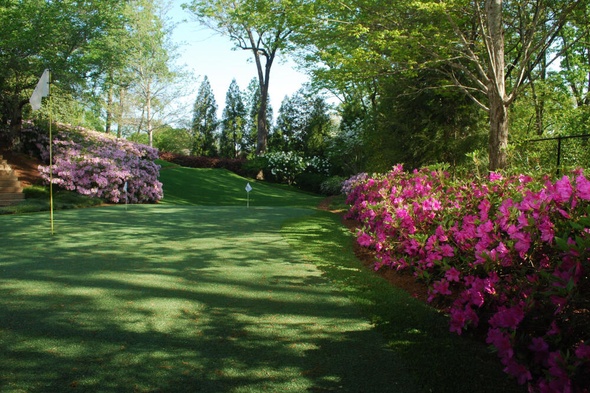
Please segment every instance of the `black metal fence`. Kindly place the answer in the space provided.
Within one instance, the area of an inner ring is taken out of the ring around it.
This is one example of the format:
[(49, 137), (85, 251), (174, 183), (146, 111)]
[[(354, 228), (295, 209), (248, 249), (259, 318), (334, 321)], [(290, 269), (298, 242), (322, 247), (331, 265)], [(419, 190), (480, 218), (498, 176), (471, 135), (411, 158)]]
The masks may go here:
[[(555, 148), (545, 146), (544, 148), (533, 148), (533, 146), (524, 146), (525, 149), (533, 150), (536, 154), (537, 159), (547, 165), (552, 165), (551, 162), (553, 160), (558, 175), (563, 168), (580, 167), (586, 168), (590, 166), (590, 144), (589, 142), (590, 134), (585, 134), (581, 135), (577, 135), (550, 137), (544, 138), (532, 139), (525, 142), (546, 142), (557, 141)], [(582, 143), (574, 143), (575, 139), (580, 139)]]

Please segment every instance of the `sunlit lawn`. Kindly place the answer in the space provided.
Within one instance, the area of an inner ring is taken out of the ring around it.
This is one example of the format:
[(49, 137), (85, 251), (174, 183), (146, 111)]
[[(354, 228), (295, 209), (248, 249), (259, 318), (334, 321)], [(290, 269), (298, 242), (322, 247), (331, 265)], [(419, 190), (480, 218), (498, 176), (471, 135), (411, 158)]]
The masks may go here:
[[(314, 208), (321, 198), (254, 182), (250, 207), (246, 206), (245, 180), (227, 172), (203, 171), (173, 168), (163, 170), (165, 198), (161, 204), (99, 207), (55, 212), (55, 234), (51, 236), (48, 213), (0, 216), (0, 392), (324, 392), (374, 392), (475, 391), (500, 392), (511, 386), (480, 345), (471, 351), (449, 335), (445, 320), (438, 313), (388, 285), (359, 264), (350, 250), (350, 235), (328, 213), (318, 215)], [(464, 357), (447, 364), (446, 359), (460, 351)], [(183, 175), (195, 180), (191, 186), (182, 187)]]

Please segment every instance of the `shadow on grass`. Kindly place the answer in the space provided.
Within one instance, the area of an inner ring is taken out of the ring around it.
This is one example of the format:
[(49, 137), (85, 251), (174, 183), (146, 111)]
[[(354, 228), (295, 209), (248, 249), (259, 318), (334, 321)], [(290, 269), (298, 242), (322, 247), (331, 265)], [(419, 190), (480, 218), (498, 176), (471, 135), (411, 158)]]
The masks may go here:
[[(422, 392), (524, 392), (524, 389), (502, 372), (502, 367), (495, 354), (490, 353), (483, 343), (449, 333), (449, 321), (443, 314), (415, 299), (402, 290), (391, 286), (388, 282), (365, 267), (353, 256), (351, 235), (340, 223), (339, 216), (319, 211), (315, 216), (292, 220), (283, 229), (283, 234), (298, 253), (318, 266), (324, 276), (358, 305), (385, 339), (388, 348), (396, 353), (407, 371), (410, 384)], [(386, 375), (399, 364), (375, 362), (373, 366)]]
[(52, 392), (77, 391), (124, 392), (304, 392), (308, 391), (377, 392), (420, 392), (408, 379), (409, 369), (395, 352), (385, 349), (382, 341), (352, 303), (323, 278), (317, 268), (291, 250), (279, 233), (283, 220), (305, 217), (312, 211), (298, 208), (224, 208), (161, 206), (108, 207), (56, 213), (56, 234), (50, 237), (46, 215), (0, 216), (0, 348), (0, 392)]

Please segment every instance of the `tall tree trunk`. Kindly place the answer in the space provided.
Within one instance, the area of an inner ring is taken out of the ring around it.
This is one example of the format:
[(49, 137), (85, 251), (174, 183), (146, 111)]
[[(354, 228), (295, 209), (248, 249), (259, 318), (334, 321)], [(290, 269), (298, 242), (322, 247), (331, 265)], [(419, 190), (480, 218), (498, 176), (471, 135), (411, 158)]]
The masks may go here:
[(120, 138), (122, 137), (123, 127), (124, 112), (125, 102), (124, 104), (126, 90), (124, 89), (126, 88), (121, 87), (119, 91), (119, 107), (117, 113), (117, 137)]
[(147, 112), (146, 116), (147, 130), (149, 141), (149, 146), (153, 148), (153, 132), (152, 128), (151, 109), (151, 81), (148, 81), (147, 86), (146, 98), (147, 98), (146, 102)]
[(111, 131), (112, 126), (113, 110), (113, 88), (112, 83), (109, 87), (107, 95), (107, 107), (105, 125), (105, 131), (108, 135)]
[(490, 89), (489, 102), (490, 131), (489, 138), (489, 169), (492, 171), (505, 168), (507, 165), (507, 154), (509, 121), (508, 112), (503, 99), (492, 89)]
[(505, 169), (507, 162), (508, 128), (509, 123), (507, 105), (505, 79), (504, 36), (502, 16), (502, 0), (487, 0), (485, 8), (489, 37), (487, 41), (488, 45), (488, 51), (490, 58), (490, 66), (488, 72), (488, 92), (490, 125), (489, 148), (489, 170)]

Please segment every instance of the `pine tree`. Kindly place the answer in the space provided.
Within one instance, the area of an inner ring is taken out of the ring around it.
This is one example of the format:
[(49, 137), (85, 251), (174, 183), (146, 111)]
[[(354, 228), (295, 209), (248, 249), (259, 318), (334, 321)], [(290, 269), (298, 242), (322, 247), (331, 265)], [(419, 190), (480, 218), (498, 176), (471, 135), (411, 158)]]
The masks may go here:
[(325, 149), (331, 128), (328, 105), (322, 97), (313, 94), (307, 85), (291, 96), (284, 99), (279, 110), (276, 126), (269, 137), (269, 150), (274, 151), (282, 150), (295, 152), (300, 155), (309, 157), (323, 154)]
[(226, 95), (225, 107), (222, 115), (220, 141), (220, 157), (237, 158), (242, 151), (242, 141), (246, 127), (246, 116), (247, 112), (242, 98), (242, 94), (235, 79), (233, 79), (230, 85)]
[(191, 150), (191, 155), (199, 155), (212, 157), (217, 155), (217, 151), (215, 137), (215, 133), (218, 125), (217, 114), (217, 107), (212, 88), (206, 75), (199, 88), (195, 102), (193, 113), (193, 120), (191, 130), (192, 143)]

